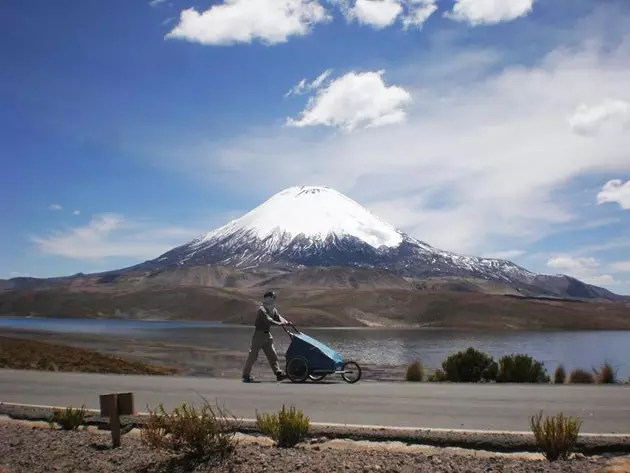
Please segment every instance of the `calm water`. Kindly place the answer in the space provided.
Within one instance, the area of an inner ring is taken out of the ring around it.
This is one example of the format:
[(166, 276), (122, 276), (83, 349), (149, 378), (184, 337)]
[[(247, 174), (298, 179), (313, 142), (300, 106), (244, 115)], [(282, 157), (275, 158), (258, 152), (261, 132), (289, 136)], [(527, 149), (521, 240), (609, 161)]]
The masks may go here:
[[(560, 362), (568, 369), (580, 367), (590, 369), (605, 361), (611, 362), (618, 370), (619, 375), (626, 378), (630, 375), (630, 331), (564, 332), (498, 332), (490, 333), (418, 329), (348, 328), (320, 329), (306, 328), (305, 332), (332, 347), (346, 358), (367, 364), (396, 365), (406, 364), (420, 358), (426, 366), (437, 367), (448, 354), (471, 346), (487, 352), (496, 357), (510, 353), (526, 353), (543, 362), (551, 372)], [(39, 330), (62, 333), (105, 334), (182, 342), (219, 348), (244, 350), (248, 348), (252, 329), (248, 327), (223, 325), (219, 323), (199, 322), (159, 322), (115, 320), (8, 318), (0, 317), (0, 328)], [(283, 353), (288, 345), (288, 338), (280, 327), (273, 331), (278, 351)]]

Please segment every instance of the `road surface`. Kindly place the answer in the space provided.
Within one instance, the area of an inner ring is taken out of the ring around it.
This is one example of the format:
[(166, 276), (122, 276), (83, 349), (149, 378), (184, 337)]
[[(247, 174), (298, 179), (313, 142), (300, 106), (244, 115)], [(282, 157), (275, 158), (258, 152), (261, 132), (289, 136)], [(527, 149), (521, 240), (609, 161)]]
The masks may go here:
[(630, 434), (630, 386), (478, 385), (417, 383), (390, 383), (360, 382), (353, 385), (334, 381), (324, 384), (300, 384), (268, 382), (245, 384), (238, 380), (210, 378), (111, 375), (0, 370), (0, 402), (42, 405), (99, 407), (99, 394), (115, 392), (134, 392), (137, 412), (145, 412), (162, 401), (167, 409), (181, 402), (200, 403), (199, 393), (212, 402), (216, 400), (240, 418), (255, 418), (256, 409), (261, 412), (277, 411), (283, 404), (299, 406), (315, 422), (340, 424), (375, 425), (422, 428), (509, 431), (529, 431), (528, 418), (542, 409), (547, 415), (562, 411), (568, 415), (579, 415), (583, 420), (582, 433)]

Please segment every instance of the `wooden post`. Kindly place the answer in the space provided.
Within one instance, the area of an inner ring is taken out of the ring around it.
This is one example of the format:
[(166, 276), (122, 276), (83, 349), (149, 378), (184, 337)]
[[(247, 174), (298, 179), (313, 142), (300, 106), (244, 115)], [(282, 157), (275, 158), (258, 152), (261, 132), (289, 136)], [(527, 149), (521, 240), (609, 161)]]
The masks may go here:
[(116, 448), (121, 446), (121, 430), (120, 415), (132, 415), (134, 411), (134, 406), (133, 393), (116, 393), (110, 394), (100, 395), (100, 409), (102, 417), (108, 417), (112, 438), (113, 447)]

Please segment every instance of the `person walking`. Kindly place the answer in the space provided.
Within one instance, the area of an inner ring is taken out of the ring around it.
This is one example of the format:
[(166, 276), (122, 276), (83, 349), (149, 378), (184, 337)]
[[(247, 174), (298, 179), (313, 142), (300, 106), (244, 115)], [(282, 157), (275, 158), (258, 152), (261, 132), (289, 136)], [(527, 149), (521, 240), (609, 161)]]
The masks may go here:
[(249, 383), (255, 381), (251, 376), (251, 371), (258, 358), (259, 350), (263, 350), (271, 367), (275, 374), (278, 381), (285, 379), (285, 375), (280, 368), (279, 361), (274, 345), (270, 329), (272, 325), (281, 326), (292, 324), (281, 316), (276, 307), (277, 294), (272, 291), (267, 291), (263, 297), (263, 304), (258, 308), (255, 321), (255, 329), (252, 337), (250, 350), (244, 366), (242, 376), (244, 382)]

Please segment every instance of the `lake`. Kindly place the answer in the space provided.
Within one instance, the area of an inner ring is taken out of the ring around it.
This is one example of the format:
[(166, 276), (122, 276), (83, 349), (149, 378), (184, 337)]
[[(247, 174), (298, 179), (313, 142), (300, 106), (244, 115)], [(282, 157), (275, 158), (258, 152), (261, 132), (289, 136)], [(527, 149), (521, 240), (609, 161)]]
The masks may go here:
[[(382, 365), (404, 365), (419, 358), (426, 367), (436, 368), (448, 354), (472, 346), (488, 353), (496, 358), (508, 353), (526, 353), (543, 362), (551, 373), (560, 362), (569, 370), (577, 367), (591, 369), (608, 360), (618, 371), (618, 375), (624, 379), (630, 377), (630, 331), (498, 332), (478, 332), (432, 329), (366, 328), (304, 328), (305, 332), (332, 347), (348, 359), (354, 359), (360, 363)], [(42, 331), (67, 334), (90, 334), (172, 341), (233, 350), (247, 350), (253, 328), (208, 322), (148, 321), (86, 319), (51, 319), (0, 317), (0, 328)], [(281, 328), (274, 328), (273, 332), (278, 352), (283, 354), (288, 345), (288, 338)]]

